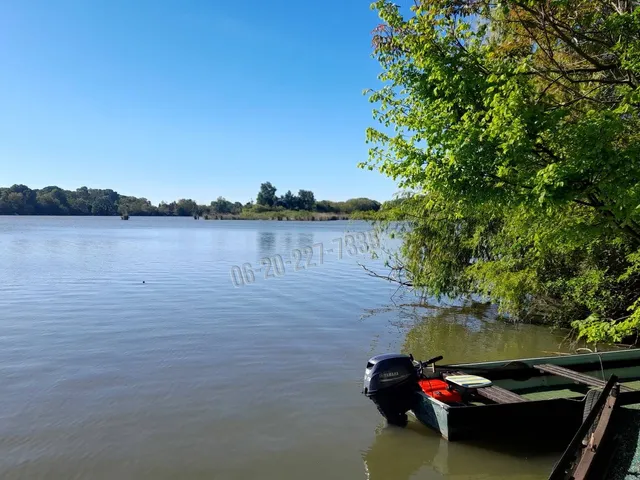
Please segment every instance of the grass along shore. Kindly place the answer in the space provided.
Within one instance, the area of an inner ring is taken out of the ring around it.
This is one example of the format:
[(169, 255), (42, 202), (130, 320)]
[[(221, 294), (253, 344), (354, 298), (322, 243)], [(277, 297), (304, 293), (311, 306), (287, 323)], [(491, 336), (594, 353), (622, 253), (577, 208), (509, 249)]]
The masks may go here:
[(336, 213), (332, 213), (308, 211), (286, 210), (278, 211), (265, 211), (261, 212), (249, 211), (244, 211), (239, 214), (206, 214), (202, 217), (206, 220), (261, 220), (284, 221), (329, 221), (359, 219), (354, 214)]

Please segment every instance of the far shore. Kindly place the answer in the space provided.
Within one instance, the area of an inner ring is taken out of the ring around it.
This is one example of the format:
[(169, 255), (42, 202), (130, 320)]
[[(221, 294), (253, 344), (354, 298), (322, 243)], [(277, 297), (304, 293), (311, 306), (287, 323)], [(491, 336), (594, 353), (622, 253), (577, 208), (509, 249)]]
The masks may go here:
[(337, 214), (329, 213), (300, 211), (288, 213), (282, 212), (244, 212), (239, 215), (224, 215), (206, 214), (202, 217), (206, 220), (259, 220), (282, 221), (327, 221), (348, 220), (355, 219), (354, 216), (343, 214)]
[[(197, 215), (181, 216), (176, 215), (172, 216), (160, 215), (129, 215), (126, 220), (132, 220), (136, 218), (180, 218), (187, 219), (192, 218), (198, 220), (212, 221), (219, 220), (236, 220), (287, 221), (325, 221), (372, 220), (365, 215), (331, 214), (319, 212), (296, 212), (296, 215), (285, 215), (274, 212), (263, 212), (261, 213), (245, 213), (238, 215), (229, 214), (223, 215), (206, 214), (198, 216)], [(62, 217), (77, 218), (123, 218), (119, 215), (22, 215), (15, 214), (11, 215), (0, 215), (0, 217), (45, 217), (49, 218), (54, 217), (58, 218)]]

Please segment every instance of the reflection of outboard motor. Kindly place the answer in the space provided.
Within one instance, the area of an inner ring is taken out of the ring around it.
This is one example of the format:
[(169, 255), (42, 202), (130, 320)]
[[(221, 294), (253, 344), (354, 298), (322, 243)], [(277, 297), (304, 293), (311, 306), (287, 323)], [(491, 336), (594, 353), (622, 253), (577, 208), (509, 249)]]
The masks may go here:
[(388, 423), (401, 426), (405, 426), (407, 422), (406, 412), (413, 408), (416, 397), (416, 393), (419, 389), (417, 369), (410, 356), (399, 354), (382, 354), (369, 359), (365, 372), (363, 393), (373, 401), (382, 415), (386, 418)]

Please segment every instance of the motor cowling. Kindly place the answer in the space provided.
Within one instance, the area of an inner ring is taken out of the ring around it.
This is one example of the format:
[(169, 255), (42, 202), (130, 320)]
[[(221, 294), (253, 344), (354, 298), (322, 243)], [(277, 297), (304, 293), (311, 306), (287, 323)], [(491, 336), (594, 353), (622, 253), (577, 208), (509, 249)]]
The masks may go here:
[(417, 392), (419, 388), (417, 370), (410, 356), (399, 354), (385, 354), (372, 357), (368, 362), (364, 377), (363, 393), (374, 402), (380, 412), (390, 424), (405, 426), (407, 422), (406, 412), (414, 407)]

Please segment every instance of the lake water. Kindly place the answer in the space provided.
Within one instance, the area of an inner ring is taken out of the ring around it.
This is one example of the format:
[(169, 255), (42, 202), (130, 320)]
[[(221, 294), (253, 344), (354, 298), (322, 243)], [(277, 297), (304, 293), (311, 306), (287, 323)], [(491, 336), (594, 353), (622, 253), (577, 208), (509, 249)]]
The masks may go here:
[[(372, 480), (504, 478), (544, 479), (558, 457), (557, 453), (505, 452), (474, 444), (448, 444), (432, 431), (414, 424), (406, 429), (386, 428), (374, 405), (360, 394), (364, 367), (369, 356), (390, 351), (410, 351), (420, 358), (442, 354), (448, 362), (521, 357), (559, 351), (563, 335), (530, 325), (513, 326), (494, 321), (492, 309), (454, 306), (415, 307), (413, 297), (399, 294), (395, 286), (366, 275), (358, 261), (384, 272), (383, 266), (365, 251), (376, 243), (368, 234), (348, 237), (349, 232), (369, 232), (367, 223), (327, 222), (194, 221), (190, 218), (146, 218), (0, 217), (0, 479), (368, 479)], [(273, 266), (256, 271), (267, 256)], [(310, 261), (305, 247), (314, 249)]]

